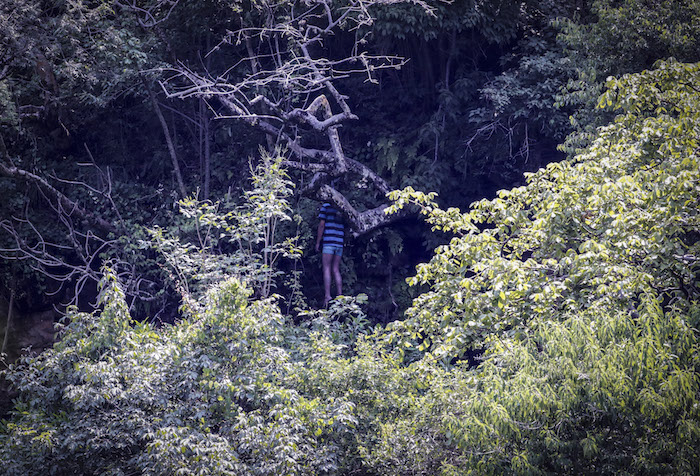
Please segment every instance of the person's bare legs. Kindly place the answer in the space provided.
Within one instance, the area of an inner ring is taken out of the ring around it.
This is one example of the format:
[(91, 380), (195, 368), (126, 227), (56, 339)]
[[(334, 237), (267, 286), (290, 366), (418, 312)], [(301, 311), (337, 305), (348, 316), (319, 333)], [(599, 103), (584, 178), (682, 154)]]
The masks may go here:
[(324, 307), (326, 307), (331, 299), (331, 268), (334, 261), (335, 255), (326, 253), (322, 253), (322, 264), (323, 272), (324, 290), (325, 294), (324, 299)]
[(332, 268), (333, 276), (335, 280), (336, 285), (337, 295), (342, 295), (342, 279), (340, 271), (340, 267), (341, 257), (340, 255), (333, 255)]

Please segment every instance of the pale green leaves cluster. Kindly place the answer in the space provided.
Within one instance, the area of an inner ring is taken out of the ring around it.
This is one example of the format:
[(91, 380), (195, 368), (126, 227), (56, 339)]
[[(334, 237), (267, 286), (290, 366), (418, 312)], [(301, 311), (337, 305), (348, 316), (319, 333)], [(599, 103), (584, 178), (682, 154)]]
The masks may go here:
[(382, 425), (382, 440), (375, 446), (369, 459), (381, 469), (380, 474), (696, 474), (700, 428), (697, 331), (685, 321), (688, 316), (697, 325), (699, 315), (697, 306), (689, 316), (678, 312), (664, 312), (658, 302), (644, 300), (636, 318), (623, 311), (613, 315), (596, 307), (574, 314), (563, 315), (559, 321), (535, 322), (523, 337), (516, 339), (491, 338), (490, 348), (479, 367), (472, 370), (459, 366), (441, 372), (425, 362), (421, 364), (427, 378), (427, 390), (407, 412)]
[(700, 78), (699, 67), (668, 61), (655, 70), (610, 81), (610, 89), (601, 99), (602, 104), (626, 110), (614, 123), (600, 130), (597, 140), (578, 157), (551, 165), (527, 177), (529, 185), (500, 193), (497, 199), (477, 202), (467, 214), (439, 210), (432, 197), (408, 189), (395, 194), (397, 208), (407, 203), (419, 205), (435, 228), (458, 233), (449, 245), (439, 248), (430, 263), (419, 266), (412, 284), (431, 284), (431, 291), (420, 296), (408, 312), (409, 320), (396, 328), (408, 340), (431, 339), (431, 349), (439, 358), (457, 356), (470, 347), (481, 346), (486, 335), (513, 335), (537, 319), (558, 320), (564, 314), (600, 305), (610, 310), (633, 309), (640, 294), (652, 293), (677, 304), (697, 299), (698, 221), (697, 205), (700, 201), (697, 142), (700, 125), (700, 94), (694, 88)]
[[(439, 210), (432, 195), (408, 190), (393, 193), (397, 208), (410, 204), (420, 207), (434, 228), (452, 231), (457, 236), (438, 250), (430, 263), (420, 266), (411, 283), (429, 285), (431, 289), (415, 300), (406, 321), (393, 324), (393, 337), (402, 349), (418, 349), (424, 357), (418, 362), (430, 377), (428, 391), (413, 412), (383, 426), (383, 439), (373, 454), (385, 474), (450, 474), (696, 474), (700, 443), (700, 366), (698, 283), (700, 177), (697, 140), (700, 129), (700, 65), (680, 64), (670, 59), (650, 71), (611, 80), (600, 104), (623, 112), (614, 123), (598, 131), (597, 139), (580, 155), (530, 175), (527, 186), (499, 193), (498, 199), (479, 201), (468, 214)], [(456, 362), (461, 355), (480, 348), (482, 361), (475, 369)], [(411, 434), (439, 443), (421, 447), (411, 443)], [(446, 374), (427, 370), (435, 363), (445, 366)]]
[(202, 202), (193, 197), (180, 200), (180, 210), (186, 219), (190, 237), (176, 236), (161, 229), (150, 230), (154, 246), (160, 251), (168, 264), (171, 277), (183, 298), (183, 304), (189, 308), (197, 307), (196, 302), (212, 285), (232, 276), (245, 282), (263, 297), (270, 295), (280, 274), (277, 268), (283, 258), (295, 259), (302, 255), (294, 237), (283, 237), (282, 223), (292, 221), (290, 204), (288, 200), (293, 190), (293, 185), (282, 166), (283, 154), (279, 151), (273, 156), (261, 148), (261, 159), (257, 165), (251, 165), (252, 189), (245, 192), (243, 204), (227, 211), (225, 203)]
[[(363, 468), (362, 453), (373, 444), (383, 416), (400, 414), (414, 402), (416, 389), (408, 370), (399, 369), (398, 364), (364, 328), (357, 300), (348, 298), (337, 304), (331, 313), (322, 312), (300, 327), (283, 316), (273, 298), (251, 300), (252, 291), (234, 278), (212, 286), (204, 301), (204, 311), (163, 329), (130, 321), (123, 293), (108, 269), (103, 282), (103, 310), (94, 314), (69, 313), (60, 345), (9, 369), (8, 376), (20, 393), (14, 416), (0, 431), (0, 454), (6, 475), (47, 474), (245, 475), (344, 474)], [(342, 323), (337, 318), (345, 310), (357, 319)]]

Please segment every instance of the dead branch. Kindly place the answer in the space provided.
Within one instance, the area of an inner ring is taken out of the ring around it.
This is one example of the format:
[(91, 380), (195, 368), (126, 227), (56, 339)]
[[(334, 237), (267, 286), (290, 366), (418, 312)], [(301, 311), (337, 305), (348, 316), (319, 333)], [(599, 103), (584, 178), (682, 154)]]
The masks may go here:
[[(76, 228), (69, 215), (59, 213), (58, 220), (70, 245), (63, 244), (49, 240), (28, 217), (14, 217), (0, 222), (0, 229), (14, 242), (14, 246), (0, 248), (0, 258), (17, 261), (26, 261), (31, 268), (56, 283), (56, 288), (48, 292), (49, 295), (57, 295), (65, 290), (69, 292), (65, 305), (77, 304), (79, 298), (88, 283), (96, 284), (101, 280), (102, 254), (119, 247), (117, 240), (101, 238), (90, 231), (82, 232)], [(156, 289), (154, 283), (139, 276), (133, 264), (114, 257), (112, 265), (125, 288), (126, 294), (134, 299), (152, 300), (156, 297), (151, 290)], [(26, 232), (20, 232), (20, 228)]]
[(117, 231), (113, 224), (105, 220), (101, 217), (87, 210), (69, 198), (60, 191), (47, 182), (44, 178), (28, 171), (0, 161), (0, 175), (25, 182), (36, 186), (48, 197), (55, 203), (55, 207), (70, 215), (72, 215), (93, 225), (105, 232), (115, 232)]
[[(59, 242), (49, 239), (29, 217), (29, 203), (28, 198), (22, 215), (0, 221), (0, 229), (14, 245), (0, 248), (0, 259), (24, 261), (33, 269), (57, 284), (57, 288), (48, 293), (56, 295), (72, 286), (66, 304), (75, 304), (88, 283), (95, 284), (101, 280), (102, 254), (113, 255), (113, 266), (131, 299), (154, 300), (155, 283), (140, 277), (134, 264), (118, 258), (120, 245), (116, 239), (106, 238), (112, 234), (118, 235), (121, 229), (72, 200), (41, 176), (15, 166), (8, 154), (4, 141), (0, 138), (0, 176), (21, 181), (35, 187), (54, 213), (57, 226), (51, 231), (64, 238)], [(95, 188), (84, 182), (53, 177), (56, 181), (84, 188), (108, 200), (116, 213), (120, 216), (111, 195), (111, 175), (109, 171), (105, 174), (95, 163), (91, 153), (85, 146), (92, 163), (102, 175), (103, 185), (102, 189)]]
[[(241, 29), (228, 32), (225, 38), (208, 53), (207, 57), (227, 47), (237, 48), (236, 55), (241, 59), (219, 74), (205, 69), (196, 71), (180, 62), (167, 71), (170, 75), (160, 83), (168, 98), (182, 99), (197, 97), (223, 105), (225, 112), (209, 106), (216, 119), (235, 119), (257, 129), (284, 146), (293, 155), (283, 165), (314, 175), (300, 191), (308, 197), (333, 203), (347, 219), (354, 233), (361, 234), (400, 218), (396, 215), (388, 216), (383, 213), (386, 203), (374, 209), (360, 212), (339, 192), (328, 185), (333, 178), (351, 175), (370, 187), (369, 192), (383, 198), (392, 189), (381, 176), (363, 164), (349, 159), (343, 149), (340, 128), (358, 119), (338, 85), (340, 79), (361, 75), (373, 82), (378, 71), (390, 68), (400, 69), (406, 61), (401, 57), (389, 55), (372, 55), (362, 50), (364, 30), (368, 32), (373, 20), (370, 10), (373, 6), (407, 2), (396, 0), (350, 0), (339, 7), (330, 0), (294, 4), (262, 4), (258, 13), (263, 17), (259, 25), (245, 25), (241, 17)], [(324, 40), (342, 30), (356, 33), (355, 39), (346, 56), (335, 59), (325, 58), (323, 50)], [(419, 1), (411, 2), (420, 5), (430, 14), (430, 7)]]

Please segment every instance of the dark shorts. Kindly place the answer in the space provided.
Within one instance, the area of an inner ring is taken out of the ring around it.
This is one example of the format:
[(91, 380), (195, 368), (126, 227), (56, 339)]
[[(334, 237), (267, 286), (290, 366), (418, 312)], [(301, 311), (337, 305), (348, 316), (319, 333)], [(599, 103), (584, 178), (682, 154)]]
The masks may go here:
[(342, 256), (343, 248), (343, 246), (341, 245), (328, 244), (324, 244), (322, 248), (322, 253), (325, 254), (329, 254), (333, 255)]

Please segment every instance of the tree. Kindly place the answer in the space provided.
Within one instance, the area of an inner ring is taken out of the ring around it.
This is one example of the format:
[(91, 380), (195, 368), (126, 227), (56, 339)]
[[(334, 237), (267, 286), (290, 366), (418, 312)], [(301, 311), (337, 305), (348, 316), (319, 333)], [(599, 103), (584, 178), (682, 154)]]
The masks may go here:
[[(532, 141), (551, 148), (551, 96), (561, 78), (557, 55), (523, 62), (523, 67), (498, 79), (501, 69), (512, 69), (517, 59), (497, 64), (527, 34), (537, 38), (545, 21), (533, 21), (534, 2), (522, 6), (495, 1), (462, 1), (428, 7), (421, 2), (328, 2), (330, 16), (321, 13), (325, 2), (268, 4), (231, 1), (171, 2), (148, 0), (105, 2), (35, 2), (28, 0), (3, 3), (3, 79), (0, 90), (4, 121), (0, 129), (7, 148), (0, 186), (12, 198), (2, 207), (5, 257), (11, 260), (23, 257), (26, 264), (43, 259), (72, 268), (71, 283), (50, 269), (49, 274), (73, 288), (82, 270), (89, 270), (89, 289), (97, 282), (104, 252), (125, 262), (118, 274), (139, 273), (126, 288), (128, 296), (150, 296), (135, 284), (158, 280), (156, 266), (136, 270), (138, 241), (145, 236), (142, 224), (175, 227), (177, 201), (193, 193), (200, 199), (219, 198), (245, 186), (248, 159), (265, 142), (271, 151), (277, 141), (292, 151), (286, 166), (302, 194), (343, 205), (358, 235), (397, 218), (382, 213), (388, 190), (410, 184), (419, 189), (440, 189), (443, 199), (462, 204), (493, 192), (496, 183), (520, 179), (521, 168), (539, 163), (539, 154), (528, 154)], [(383, 235), (369, 234), (376, 263), (408, 260), (387, 255), (401, 249), (402, 235), (392, 230)], [(67, 200), (88, 214), (49, 213), (44, 194), (55, 204)], [(80, 247), (62, 235), (84, 235), (77, 243), (85, 248), (85, 234), (93, 241), (86, 259), (79, 256)], [(368, 267), (386, 283), (386, 267)], [(311, 220), (311, 203), (303, 200), (304, 220)], [(333, 178), (348, 176), (337, 188), (329, 186)], [(532, 45), (545, 48), (535, 40), (521, 47), (518, 57)], [(242, 106), (260, 121), (230, 108)], [(57, 216), (66, 230), (52, 227)], [(436, 242), (425, 234), (414, 241)], [(51, 186), (39, 188), (33, 176)], [(505, 137), (483, 133), (504, 130)], [(127, 260), (119, 247), (131, 249)], [(529, 101), (531, 91), (541, 96)], [(385, 301), (394, 308), (393, 295)], [(104, 221), (117, 228), (107, 231)], [(504, 94), (503, 84), (514, 90)]]
[(622, 111), (614, 123), (600, 130), (598, 138), (584, 153), (571, 160), (554, 163), (527, 177), (528, 186), (501, 191), (497, 199), (477, 202), (467, 214), (454, 209), (440, 210), (433, 201), (435, 194), (423, 194), (409, 189), (391, 194), (397, 200), (396, 209), (410, 202), (418, 204), (434, 228), (457, 233), (450, 244), (439, 248), (431, 262), (420, 266), (412, 283), (432, 284), (432, 290), (421, 295), (407, 312), (409, 320), (396, 326), (413, 338), (427, 338), (426, 346), (440, 358), (457, 356), (489, 335), (510, 335), (524, 330), (533, 319), (556, 319), (557, 314), (597, 306), (619, 310), (628, 309), (640, 296), (651, 293), (663, 301), (685, 309), (698, 298), (697, 277), (698, 268), (697, 215), (697, 139), (693, 132), (698, 124), (697, 64), (688, 65), (671, 61), (658, 63), (657, 69), (608, 81), (608, 91), (600, 98), (600, 105)]
[[(151, 21), (141, 24), (131, 8), (115, 2), (39, 2), (21, 0), (4, 2), (0, 8), (0, 72), (0, 187), (7, 200), (0, 204), (0, 254), (5, 262), (23, 262), (23, 272), (17, 276), (20, 288), (38, 287), (32, 294), (37, 300), (22, 307), (39, 307), (93, 301), (102, 263), (109, 258), (131, 301), (146, 307), (154, 303), (167, 307), (162, 291), (156, 293), (154, 283), (163, 277), (151, 254), (139, 249), (139, 241), (147, 237), (144, 225), (156, 223), (164, 227), (172, 221), (175, 201), (198, 189), (190, 148), (181, 145), (199, 142), (203, 193), (199, 197), (207, 196), (210, 185), (213, 128), (207, 128), (212, 116), (199, 104), (193, 113), (191, 104), (177, 100), (178, 109), (153, 90), (145, 70), (175, 59), (197, 57), (201, 44), (192, 44), (192, 30), (203, 26), (223, 31), (223, 22), (215, 24), (210, 18), (221, 18), (206, 1), (188, 9), (203, 23), (184, 25), (185, 30), (163, 42), (161, 32)], [(150, 136), (165, 133), (158, 141)], [(208, 129), (200, 136), (194, 129)]]
[[(199, 201), (191, 197), (179, 201), (180, 211), (186, 218), (177, 234), (160, 228), (149, 229), (151, 244), (162, 256), (168, 267), (168, 273), (182, 299), (182, 307), (189, 313), (193, 312), (202, 296), (219, 282), (234, 277), (252, 289), (256, 295), (267, 299), (278, 286), (280, 262), (285, 258), (297, 259), (301, 255), (296, 243), (298, 237), (286, 236), (282, 229), (285, 222), (291, 221), (291, 209), (288, 200), (293, 190), (293, 185), (282, 166), (284, 155), (278, 150), (274, 157), (261, 148), (261, 159), (255, 167), (251, 166), (252, 189), (245, 192), (244, 197), (232, 203)], [(186, 227), (194, 229), (191, 233), (186, 232)], [(193, 240), (187, 235), (194, 235)]]
[[(101, 261), (111, 254), (116, 272), (123, 277), (130, 297), (152, 299), (152, 281), (136, 270), (136, 261), (132, 261), (120, 240), (129, 227), (121, 215), (111, 169), (98, 163), (87, 142), (75, 144), (85, 124), (92, 121), (130, 86), (146, 63), (146, 56), (142, 50), (151, 47), (128, 29), (129, 19), (115, 19), (105, 4), (93, 4), (19, 0), (4, 2), (0, 8), (0, 46), (3, 52), (0, 58), (0, 88), (4, 93), (0, 101), (3, 112), (0, 124), (0, 184), (7, 199), (2, 205), (0, 256), (5, 260), (28, 263), (18, 281), (30, 280), (33, 270), (48, 282), (49, 290), (59, 295), (58, 301), (77, 303), (84, 289), (96, 286), (100, 279)], [(82, 155), (77, 164), (65, 158)]]
[[(358, 118), (353, 112), (347, 96), (338, 90), (341, 79), (360, 74), (368, 81), (375, 81), (377, 70), (402, 67), (403, 60), (396, 56), (368, 54), (362, 50), (373, 20), (372, 9), (381, 4), (394, 2), (354, 0), (345, 4), (328, 1), (300, 4), (296, 2), (261, 3), (241, 19), (243, 26), (227, 35), (212, 54), (231, 45), (245, 45), (247, 54), (235, 64), (221, 72), (197, 71), (183, 65), (174, 67), (163, 84), (171, 98), (203, 97), (209, 102), (216, 101), (226, 106), (226, 113), (216, 113), (217, 118), (236, 118), (265, 133), (271, 141), (282, 143), (295, 156), (295, 160), (288, 160), (284, 166), (313, 174), (300, 192), (315, 199), (333, 202), (345, 216), (356, 234), (363, 234), (391, 221), (384, 212), (386, 202), (366, 211), (358, 211), (343, 194), (330, 185), (332, 180), (350, 174), (366, 184), (382, 198), (391, 187), (368, 166), (347, 156), (340, 137), (340, 127)], [(354, 35), (348, 47), (335, 58), (329, 56), (323, 45), (334, 34)]]
[[(432, 287), (416, 300), (406, 322), (368, 330), (361, 297), (340, 299), (328, 310), (302, 312), (298, 322), (281, 314), (276, 296), (260, 299), (239, 279), (216, 280), (180, 322), (164, 328), (132, 320), (119, 282), (108, 268), (101, 285), (101, 310), (88, 314), (71, 309), (61, 341), (44, 354), (25, 359), (5, 373), (19, 391), (14, 412), (0, 429), (0, 451), (7, 474), (29, 474), (50, 468), (57, 473), (306, 474), (695, 474), (700, 456), (700, 343), (697, 330), (700, 323), (698, 189), (699, 65), (666, 61), (651, 71), (611, 79), (600, 105), (614, 107), (620, 114), (581, 155), (530, 175), (528, 184), (476, 204), (469, 213), (436, 208), (432, 196), (409, 190), (394, 193), (398, 208), (411, 201), (424, 210), (430, 224), (458, 235), (419, 270), (415, 281), (425, 281)], [(459, 355), (476, 345), (483, 349), (480, 361), (459, 362)]]
[[(696, 470), (699, 428), (698, 325), (700, 261), (698, 131), (700, 124), (700, 64), (685, 64), (670, 60), (657, 63), (654, 70), (609, 79), (599, 104), (619, 113), (615, 121), (598, 131), (598, 137), (582, 154), (529, 175), (528, 185), (499, 193), (499, 198), (477, 202), (469, 213), (436, 208), (432, 196), (409, 190), (394, 193), (398, 208), (408, 201), (421, 205), (430, 224), (456, 235), (449, 244), (438, 248), (432, 261), (420, 267), (412, 283), (430, 285), (407, 312), (407, 321), (392, 324), (397, 345), (424, 365), (436, 362), (451, 370), (448, 378), (428, 377), (430, 390), (416, 413), (386, 425), (387, 442), (376, 448), (376, 462), (389, 473), (404, 474), (417, 466), (441, 464), (444, 472), (472, 468), (483, 474), (582, 473), (624, 474), (663, 473), (693, 474)], [(412, 452), (407, 434), (430, 435), (440, 450)], [(473, 348), (484, 353), (475, 369), (457, 360)], [(445, 455), (439, 463), (431, 455)]]

